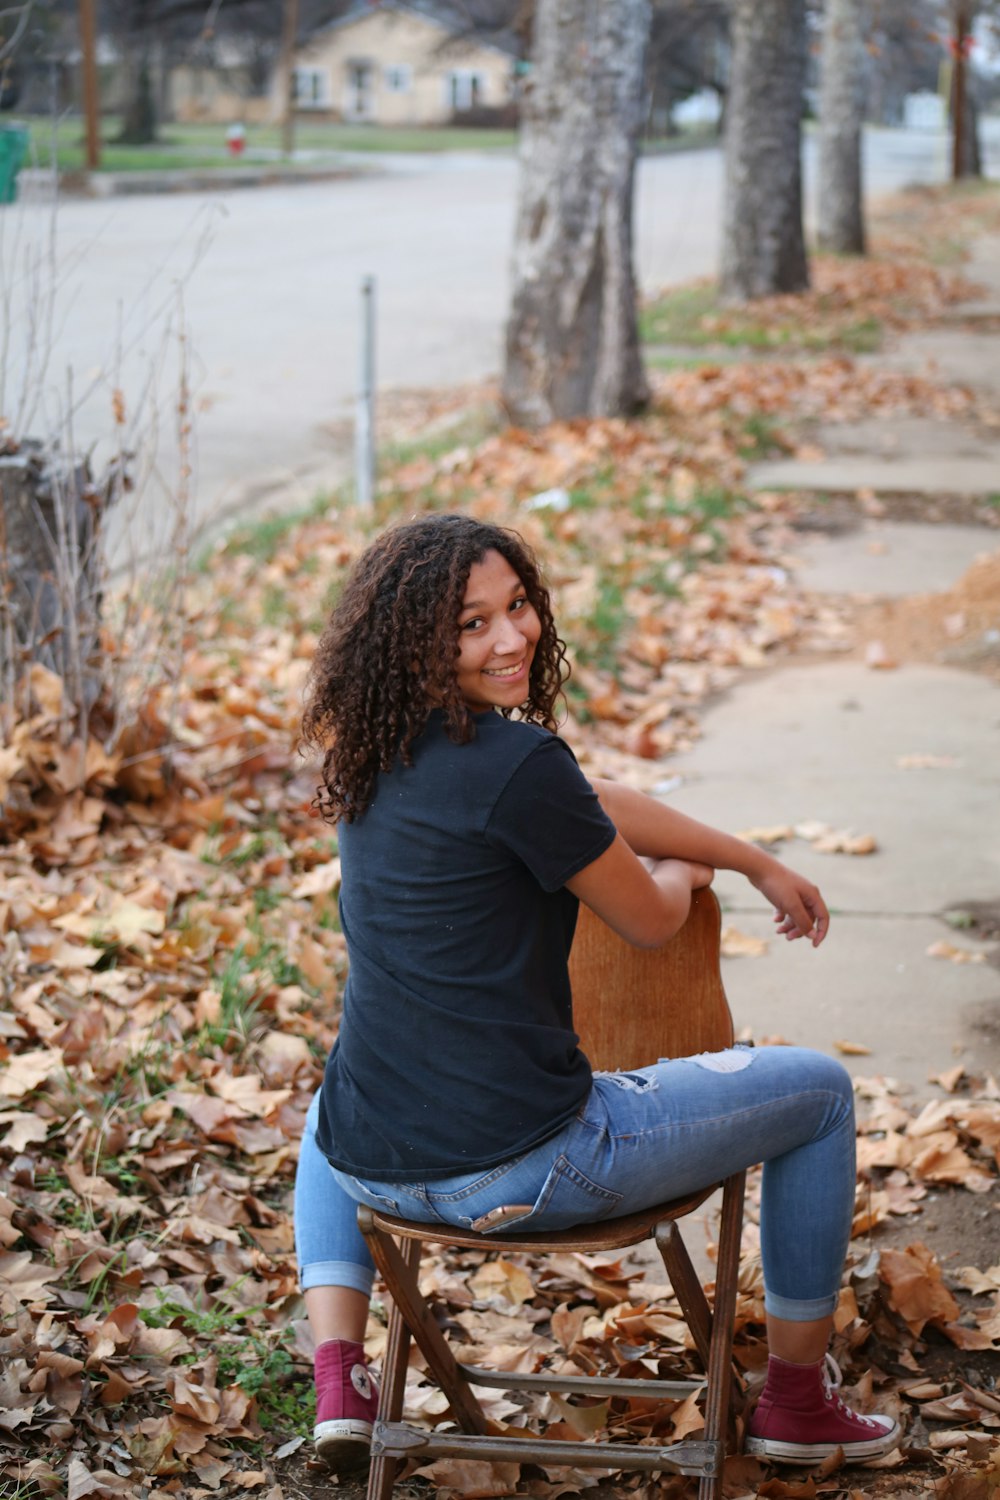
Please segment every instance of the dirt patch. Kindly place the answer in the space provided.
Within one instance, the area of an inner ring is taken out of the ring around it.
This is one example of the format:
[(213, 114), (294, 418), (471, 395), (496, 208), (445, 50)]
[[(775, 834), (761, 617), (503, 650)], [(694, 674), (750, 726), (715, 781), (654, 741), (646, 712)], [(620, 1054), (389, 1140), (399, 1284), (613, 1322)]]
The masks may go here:
[[(938, 1186), (930, 1189), (914, 1214), (887, 1216), (869, 1235), (871, 1249), (902, 1248), (916, 1241), (926, 1244), (937, 1256), (943, 1268), (945, 1280), (963, 1307), (982, 1306), (950, 1278), (958, 1269), (972, 1265), (982, 1269), (996, 1262), (1000, 1221), (1000, 1206), (994, 1194), (975, 1193), (958, 1186)], [(940, 1375), (945, 1365), (953, 1371), (952, 1378), (958, 1378), (959, 1366), (986, 1358), (990, 1372), (997, 1373), (996, 1351), (961, 1351), (942, 1337), (934, 1341), (935, 1355), (931, 1356)], [(863, 1251), (863, 1242), (853, 1241), (852, 1254)]]
[(873, 518), (895, 521), (907, 521), (937, 525), (943, 524), (984, 526), (1000, 530), (1000, 505), (992, 498), (954, 494), (929, 497), (922, 493), (867, 496), (835, 493), (816, 498), (791, 522), (796, 531), (834, 535), (846, 534)]
[(888, 667), (913, 662), (934, 662), (964, 667), (1000, 679), (1000, 549), (976, 560), (952, 589), (940, 594), (927, 594), (857, 605), (850, 614), (859, 653), (867, 656), (875, 666)]
[(956, 902), (945, 913), (945, 919), (952, 928), (966, 930), (980, 942), (1000, 939), (1000, 901), (969, 900)]

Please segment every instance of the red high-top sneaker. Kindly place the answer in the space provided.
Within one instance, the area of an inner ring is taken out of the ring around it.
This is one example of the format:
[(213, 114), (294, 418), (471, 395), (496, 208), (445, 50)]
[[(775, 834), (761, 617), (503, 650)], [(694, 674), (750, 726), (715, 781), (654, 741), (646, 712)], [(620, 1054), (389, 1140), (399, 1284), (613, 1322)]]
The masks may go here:
[(343, 1340), (329, 1340), (319, 1345), (315, 1353), (316, 1417), (314, 1440), (316, 1453), (338, 1474), (362, 1466), (367, 1462), (373, 1426), (378, 1407), (378, 1391), (369, 1373), (362, 1344)]
[(842, 1377), (834, 1359), (828, 1355), (817, 1365), (794, 1365), (770, 1355), (765, 1386), (749, 1424), (745, 1447), (747, 1452), (784, 1463), (804, 1465), (817, 1463), (841, 1448), (847, 1463), (876, 1458), (892, 1450), (902, 1433), (899, 1424), (890, 1417), (881, 1415), (865, 1416), (854, 1413), (837, 1394)]

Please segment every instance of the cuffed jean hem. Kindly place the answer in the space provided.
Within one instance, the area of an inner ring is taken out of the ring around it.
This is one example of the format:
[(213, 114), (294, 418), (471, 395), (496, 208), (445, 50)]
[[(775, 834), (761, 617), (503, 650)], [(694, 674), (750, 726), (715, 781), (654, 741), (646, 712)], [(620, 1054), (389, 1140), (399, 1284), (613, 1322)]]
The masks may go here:
[(781, 1297), (765, 1289), (765, 1310), (773, 1317), (792, 1322), (807, 1322), (821, 1319), (832, 1315), (838, 1303), (838, 1295), (810, 1300)]
[(370, 1268), (347, 1261), (328, 1260), (311, 1263), (300, 1267), (299, 1281), (302, 1291), (321, 1286), (335, 1286), (349, 1288), (370, 1297), (375, 1275)]

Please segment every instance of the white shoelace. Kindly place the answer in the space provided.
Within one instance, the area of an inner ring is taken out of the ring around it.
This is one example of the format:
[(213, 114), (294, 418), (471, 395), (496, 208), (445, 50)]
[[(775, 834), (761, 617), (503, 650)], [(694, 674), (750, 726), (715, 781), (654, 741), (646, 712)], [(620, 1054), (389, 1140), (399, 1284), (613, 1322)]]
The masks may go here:
[(880, 1428), (880, 1424), (871, 1419), (856, 1412), (846, 1404), (838, 1394), (843, 1382), (842, 1372), (833, 1356), (827, 1352), (824, 1358), (824, 1367), (822, 1373), (826, 1399), (834, 1403), (841, 1414), (859, 1422), (870, 1428)]

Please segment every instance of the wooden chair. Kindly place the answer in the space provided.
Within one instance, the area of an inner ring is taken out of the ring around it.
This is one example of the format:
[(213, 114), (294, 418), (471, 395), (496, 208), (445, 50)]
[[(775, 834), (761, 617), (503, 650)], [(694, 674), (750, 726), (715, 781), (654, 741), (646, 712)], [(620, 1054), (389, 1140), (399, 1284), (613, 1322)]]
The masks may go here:
[[(373, 1435), (368, 1500), (390, 1500), (398, 1459), (459, 1456), (489, 1461), (671, 1472), (700, 1476), (699, 1500), (714, 1500), (725, 1454), (745, 1172), (725, 1180), (713, 1313), (675, 1223), (698, 1208), (720, 1184), (635, 1214), (557, 1232), (483, 1234), (402, 1219), (362, 1206), (358, 1221), (391, 1297), (388, 1341), (384, 1360), (379, 1412)], [(461, 1365), (456, 1361), (417, 1285), (422, 1242), (499, 1251), (600, 1253), (630, 1246), (653, 1236), (707, 1374), (702, 1381), (637, 1380), (549, 1374), (521, 1375)], [(596, 1070), (639, 1067), (666, 1056), (685, 1056), (730, 1046), (734, 1030), (719, 970), (720, 913), (713, 892), (698, 891), (684, 929), (662, 950), (638, 950), (619, 938), (582, 905), (571, 965), (575, 1022), (584, 1051)], [(546, 1440), (526, 1432), (524, 1437), (496, 1436), (470, 1385), (507, 1389), (606, 1396), (679, 1397), (705, 1386), (705, 1438), (659, 1446)], [(424, 1353), (429, 1372), (445, 1393), (460, 1432), (420, 1430), (401, 1423), (410, 1336)]]

